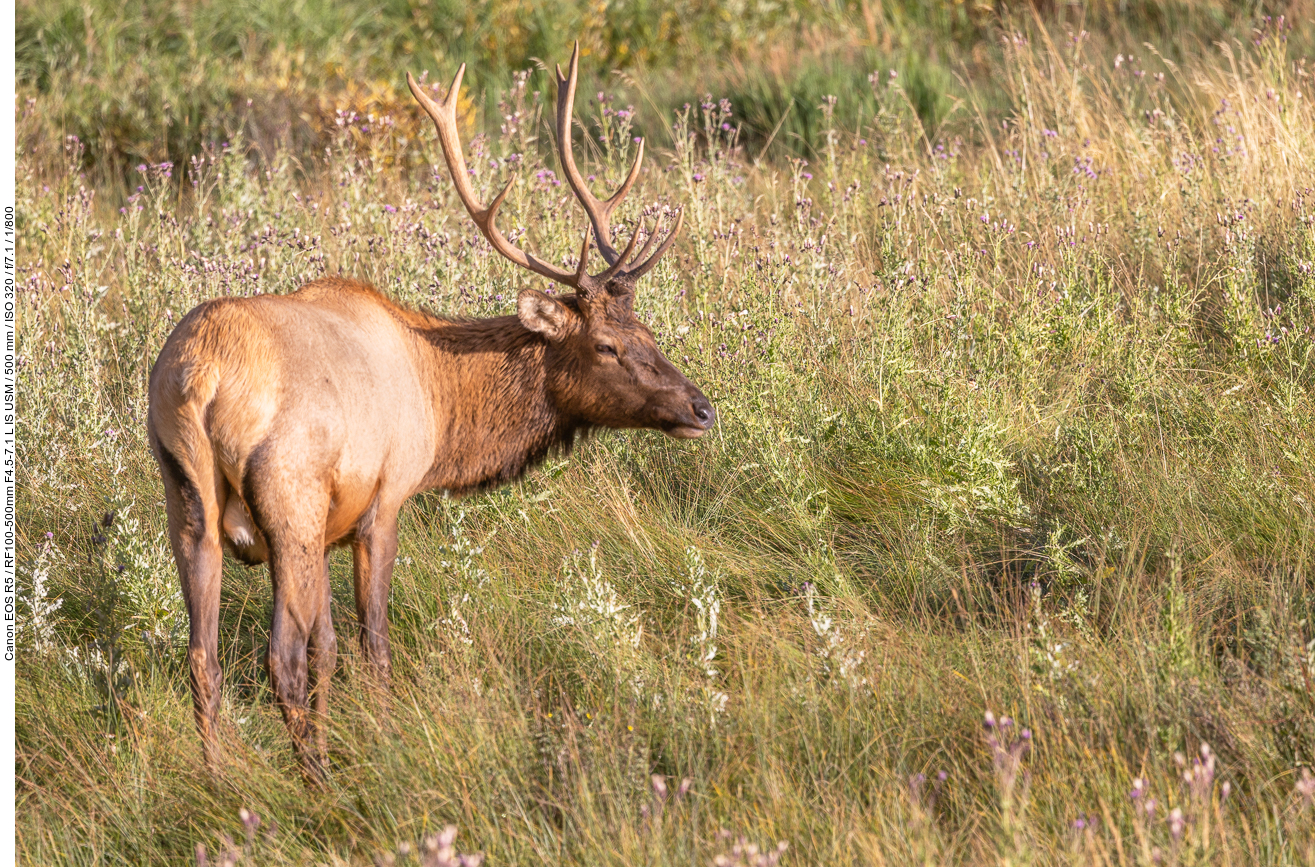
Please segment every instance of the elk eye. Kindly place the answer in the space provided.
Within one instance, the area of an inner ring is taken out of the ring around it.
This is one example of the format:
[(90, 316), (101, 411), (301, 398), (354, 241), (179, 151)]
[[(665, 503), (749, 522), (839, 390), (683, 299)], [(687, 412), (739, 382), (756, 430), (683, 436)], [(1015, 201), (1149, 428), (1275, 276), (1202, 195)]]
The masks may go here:
[(596, 350), (600, 355), (616, 357), (617, 353), (615, 348), (612, 344), (600, 343), (596, 345)]

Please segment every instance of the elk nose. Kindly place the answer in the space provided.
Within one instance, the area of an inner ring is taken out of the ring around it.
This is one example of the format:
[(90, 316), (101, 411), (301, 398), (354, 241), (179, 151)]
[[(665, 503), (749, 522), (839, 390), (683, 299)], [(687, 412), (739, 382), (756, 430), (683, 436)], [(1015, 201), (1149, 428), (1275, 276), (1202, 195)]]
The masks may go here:
[(692, 410), (695, 417), (706, 429), (711, 427), (715, 419), (716, 415), (715, 411), (709, 401), (702, 396), (700, 396), (692, 402)]

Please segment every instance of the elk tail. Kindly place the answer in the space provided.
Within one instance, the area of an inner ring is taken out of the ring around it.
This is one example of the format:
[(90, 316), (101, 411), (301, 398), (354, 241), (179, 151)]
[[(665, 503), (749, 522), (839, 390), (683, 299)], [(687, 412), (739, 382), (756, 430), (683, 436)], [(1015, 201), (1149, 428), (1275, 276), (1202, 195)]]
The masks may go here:
[(218, 371), (203, 362), (179, 363), (167, 344), (151, 374), (148, 431), (151, 446), (160, 468), (165, 487), (171, 539), (178, 557), (181, 545), (194, 545), (211, 532), (219, 533), (226, 484), (219, 470), (213, 446), (208, 435), (206, 419), (219, 385)]

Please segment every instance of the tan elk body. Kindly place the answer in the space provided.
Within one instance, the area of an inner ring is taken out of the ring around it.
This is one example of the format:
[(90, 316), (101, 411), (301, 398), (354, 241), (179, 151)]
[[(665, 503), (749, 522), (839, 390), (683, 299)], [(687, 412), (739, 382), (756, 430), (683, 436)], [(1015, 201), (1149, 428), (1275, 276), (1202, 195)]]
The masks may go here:
[(464, 65), (442, 105), (436, 104), (408, 77), (413, 93), (435, 122), (449, 172), (465, 207), (495, 250), (515, 262), (576, 291), (555, 297), (527, 288), (518, 297), (517, 315), (480, 320), (452, 319), (407, 309), (365, 284), (337, 277), (315, 281), (290, 294), (212, 300), (187, 313), (167, 341), (151, 374), (148, 431), (164, 482), (171, 539), (190, 619), (189, 664), (196, 717), (208, 761), (215, 762), (221, 677), (218, 653), (218, 613), (224, 545), (248, 563), (269, 562), (275, 594), (268, 664), (273, 690), (308, 776), (322, 777), (326, 746), (323, 718), (336, 653), (326, 555), (332, 545), (351, 545), (362, 648), (378, 679), (386, 685), (390, 672), (387, 607), (400, 507), (412, 494), (433, 488), (465, 493), (514, 480), (555, 449), (569, 449), (576, 436), (595, 428), (653, 428), (677, 437), (697, 437), (711, 427), (715, 413), (704, 395), (665, 358), (632, 310), (634, 283), (667, 250), (680, 226), (679, 219), (655, 251), (656, 227), (630, 266), (640, 230), (621, 254), (611, 244), (610, 212), (638, 177), (643, 145), (620, 192), (602, 203), (587, 191), (571, 156), (570, 129), (579, 46), (566, 79), (558, 68), (557, 142), (564, 172), (589, 217), (594, 240), (608, 267), (596, 276), (585, 272), (591, 233), (587, 232), (576, 271), (564, 271), (534, 258), (505, 240), (494, 222), (506, 189), (486, 208), (470, 187), (456, 126), (455, 109)]

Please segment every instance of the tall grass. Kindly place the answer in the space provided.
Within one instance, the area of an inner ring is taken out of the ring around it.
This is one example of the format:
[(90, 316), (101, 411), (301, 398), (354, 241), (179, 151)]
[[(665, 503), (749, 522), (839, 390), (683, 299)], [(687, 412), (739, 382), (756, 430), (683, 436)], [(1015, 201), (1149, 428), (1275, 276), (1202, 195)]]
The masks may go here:
[[(269, 864), (415, 862), (421, 840), (454, 823), (458, 850), (484, 852), (488, 863), (852, 863), (1297, 864), (1315, 861), (1315, 589), (1313, 389), (1315, 385), (1315, 92), (1287, 21), (1260, 21), (1253, 37), (1167, 58), (1155, 47), (1098, 51), (1082, 33), (1031, 21), (999, 32), (991, 83), (963, 82), (955, 137), (935, 134), (905, 65), (863, 69), (863, 124), (842, 126), (842, 98), (821, 101), (808, 158), (758, 163), (736, 102), (710, 98), (661, 116), (671, 148), (653, 156), (627, 211), (685, 205), (687, 233), (641, 289), (637, 305), (666, 351), (715, 401), (719, 427), (693, 445), (647, 433), (603, 435), (515, 486), (460, 502), (425, 494), (406, 506), (390, 613), (398, 678), (388, 703), (360, 688), (347, 558), (331, 565), (343, 660), (331, 700), (331, 781), (323, 793), (303, 787), (263, 669), (271, 591), (265, 573), (228, 563), (220, 626), (228, 763), (215, 778), (203, 773), (181, 650), (186, 629), (164, 532), (161, 490), (144, 437), (145, 376), (171, 325), (197, 301), (219, 295), (285, 291), (327, 272), (358, 274), (406, 302), (471, 316), (506, 312), (526, 276), (490, 252), (459, 207), (424, 127), (401, 116), (335, 114), (323, 152), (219, 138), (184, 165), (144, 159), (126, 191), (94, 183), (84, 139), (62, 137), (45, 106), (64, 97), (34, 90), (20, 116), (22, 654), (18, 695), (19, 850), (26, 863), (178, 863), (205, 856)], [(506, 79), (502, 128), (470, 144), (480, 188), (520, 175), (504, 212), (529, 247), (566, 262), (583, 222), (540, 152), (548, 135), (529, 79)], [(599, 189), (620, 180), (635, 131), (607, 95), (584, 108)]]
[[(119, 180), (137, 163), (184, 162), (208, 143), (241, 138), (268, 156), (281, 149), (318, 154), (329, 141), (338, 112), (412, 117), (401, 71), (470, 66), (471, 116), (490, 133), (500, 126), (496, 97), (513, 72), (531, 69), (530, 90), (550, 91), (549, 63), (575, 38), (582, 43), (584, 84), (589, 93), (603, 88), (643, 107), (639, 121), (650, 138), (664, 138), (663, 115), (710, 92), (733, 98), (751, 152), (812, 157), (826, 120), (818, 107), (825, 95), (837, 95), (838, 124), (852, 131), (870, 122), (873, 99), (865, 78), (872, 70), (896, 68), (929, 136), (944, 131), (949, 139), (972, 126), (970, 117), (955, 110), (969, 97), (965, 79), (973, 79), (974, 94), (999, 109), (1008, 107), (990, 81), (1001, 56), (995, 34), (1006, 6), (970, 2), (746, 3), (735, 0), (610, 3), (418, 0), (347, 4), (310, 0), (142, 0), (131, 5), (100, 0), (23, 0), (18, 4), (16, 45), (19, 81), (42, 97), (42, 111), (53, 127), (88, 144), (83, 159), (99, 178)], [(1171, 60), (1180, 61), (1219, 40), (1247, 40), (1256, 13), (1251, 5), (1218, 0), (1124, 0), (1038, 6), (1059, 30), (1083, 30), (1111, 55), (1156, 39)], [(1287, 3), (1288, 20), (1310, 19), (1308, 0)], [(422, 129), (406, 123), (402, 131), (413, 138)], [(1022, 17), (1039, 14), (1025, 5)], [(1304, 50), (1310, 37), (1298, 31)]]

